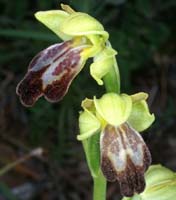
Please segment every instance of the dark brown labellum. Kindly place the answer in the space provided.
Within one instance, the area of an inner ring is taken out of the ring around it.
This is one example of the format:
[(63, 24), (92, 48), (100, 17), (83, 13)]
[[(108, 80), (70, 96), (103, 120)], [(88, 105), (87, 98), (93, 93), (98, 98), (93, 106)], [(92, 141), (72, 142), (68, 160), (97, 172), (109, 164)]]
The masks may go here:
[(110, 126), (112, 125), (107, 125), (101, 135), (100, 143), (101, 157), (101, 168), (103, 173), (107, 180), (112, 182), (118, 180), (119, 184), (120, 184), (121, 192), (123, 196), (131, 197), (136, 193), (140, 193), (144, 191), (145, 185), (144, 174), (147, 169), (151, 163), (151, 156), (149, 151), (147, 147), (139, 133), (134, 130), (128, 123), (124, 123), (118, 127)]
[(30, 64), (29, 63), (28, 71), (24, 78), (18, 85), (16, 91), (20, 98), (22, 104), (26, 106), (32, 106), (36, 102), (38, 98), (44, 95), (47, 100), (51, 102), (56, 102), (62, 99), (66, 93), (71, 83), (75, 76), (79, 73), (83, 66), (85, 61), (81, 58), (80, 54), (84, 47), (82, 46), (73, 47), (73, 41), (68, 41), (62, 43), (53, 45), (42, 51), (38, 55), (34, 57)]

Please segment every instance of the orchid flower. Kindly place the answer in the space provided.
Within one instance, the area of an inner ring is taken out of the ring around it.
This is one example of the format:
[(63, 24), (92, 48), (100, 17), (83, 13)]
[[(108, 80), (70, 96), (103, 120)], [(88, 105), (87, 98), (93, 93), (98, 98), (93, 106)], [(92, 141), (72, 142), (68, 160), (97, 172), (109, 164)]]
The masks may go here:
[(66, 94), (72, 81), (82, 69), (89, 58), (93, 58), (93, 62), (90, 67), (90, 74), (99, 85), (105, 85), (107, 93), (103, 95), (100, 99), (86, 99), (81, 103), (84, 111), (80, 113), (79, 122), (80, 133), (76, 138), (82, 141), (88, 163), (94, 182), (94, 200), (105, 199), (106, 189), (106, 182), (105, 177), (109, 181), (119, 181), (121, 192), (124, 196), (130, 197), (136, 193), (140, 193), (144, 190), (145, 186), (144, 174), (151, 162), (151, 156), (149, 151), (139, 132), (148, 128), (154, 122), (154, 115), (150, 114), (146, 100), (148, 96), (146, 93), (139, 93), (132, 95), (120, 94), (120, 80), (118, 68), (115, 57), (117, 53), (112, 47), (108, 39), (109, 35), (104, 29), (101, 23), (87, 14), (79, 12), (75, 12), (71, 7), (61, 4), (62, 10), (41, 11), (36, 13), (35, 17), (63, 40), (63, 42), (54, 44), (40, 52), (35, 56), (29, 64), (28, 71), (17, 87), (16, 91), (20, 98), (21, 103), (25, 106), (29, 107), (34, 105), (37, 100), (43, 95), (49, 102), (56, 102), (61, 100)]
[(100, 164), (95, 165), (94, 161), (89, 161), (89, 155), (87, 157), (90, 169), (92, 169), (92, 176), (96, 176), (100, 172), (99, 165), (101, 166), (101, 170), (107, 180), (113, 182), (118, 180), (121, 190), (122, 195), (127, 196), (131, 196), (144, 190), (145, 186), (144, 173), (151, 163), (151, 155), (144, 141), (138, 132), (140, 132), (148, 128), (154, 122), (154, 115), (149, 113), (149, 110), (146, 101), (148, 95), (142, 92), (133, 95), (109, 93), (105, 94), (99, 99), (94, 98), (93, 100), (89, 99), (85, 99), (82, 104), (84, 111), (80, 113), (79, 121), (80, 135), (77, 136), (78, 140), (82, 140), (84, 145), (85, 151), (89, 154), (89, 147), (92, 152), (92, 146), (89, 146), (89, 138), (96, 134), (100, 133), (100, 152), (95, 155), (97, 159), (100, 154)]
[[(108, 78), (107, 74), (111, 73), (109, 77), (110, 80), (114, 79), (114, 71), (118, 77), (118, 68), (115, 67), (112, 73), (112, 69), (116, 63), (114, 58), (116, 51), (112, 49), (108, 39), (109, 35), (104, 29), (102, 25), (95, 19), (87, 14), (79, 12), (76, 12), (68, 6), (61, 4), (62, 10), (40, 11), (35, 14), (36, 18), (50, 29), (65, 42), (52, 45), (37, 54), (32, 60), (29, 65), (27, 73), (23, 79), (18, 85), (16, 91), (20, 98), (22, 104), (26, 106), (33, 106), (36, 101), (43, 95), (49, 102), (56, 102), (61, 100), (67, 92), (72, 81), (82, 69), (88, 58), (94, 57), (94, 61), (90, 67), (90, 73), (100, 86), (103, 84), (103, 78)], [(114, 85), (120, 86), (115, 83)]]

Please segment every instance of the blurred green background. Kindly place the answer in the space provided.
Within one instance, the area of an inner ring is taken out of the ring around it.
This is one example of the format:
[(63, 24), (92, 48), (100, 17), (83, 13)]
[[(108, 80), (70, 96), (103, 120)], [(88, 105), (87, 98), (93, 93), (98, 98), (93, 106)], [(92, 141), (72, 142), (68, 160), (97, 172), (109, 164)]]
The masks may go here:
[[(3, 167), (25, 155), (33, 149), (40, 146), (45, 150), (45, 155), (41, 159), (32, 158), (0, 177), (0, 199), (17, 199), (26, 200), (31, 199), (52, 200), (56, 199), (61, 200), (87, 200), (91, 199), (91, 178), (86, 165), (82, 147), (76, 139), (78, 132), (77, 119), (81, 101), (86, 97), (90, 98), (94, 95), (100, 96), (104, 92), (89, 75), (89, 63), (83, 70), (70, 87), (69, 91), (62, 101), (56, 104), (51, 104), (42, 98), (37, 102), (33, 108), (24, 108), (20, 103), (15, 93), (16, 86), (25, 74), (29, 62), (38, 52), (52, 44), (60, 42), (59, 38), (34, 18), (34, 12), (41, 10), (60, 9), (60, 3), (68, 4), (78, 11), (85, 12), (93, 16), (99, 20), (110, 34), (110, 40), (113, 46), (118, 52), (117, 59), (120, 70), (122, 82), (122, 91), (131, 94), (140, 91), (148, 92), (150, 96), (148, 103), (152, 111), (156, 116), (156, 120), (153, 126), (143, 134), (144, 138), (149, 146), (153, 157), (153, 163), (161, 163), (172, 169), (176, 169), (176, 161), (175, 157), (176, 149), (176, 46), (176, 0), (170, 0), (100, 0), (72, 0), (68, 1), (50, 0), (0, 0), (0, 139), (0, 165)], [(107, 198), (109, 200), (120, 199), (120, 196), (117, 183), (109, 184)]]

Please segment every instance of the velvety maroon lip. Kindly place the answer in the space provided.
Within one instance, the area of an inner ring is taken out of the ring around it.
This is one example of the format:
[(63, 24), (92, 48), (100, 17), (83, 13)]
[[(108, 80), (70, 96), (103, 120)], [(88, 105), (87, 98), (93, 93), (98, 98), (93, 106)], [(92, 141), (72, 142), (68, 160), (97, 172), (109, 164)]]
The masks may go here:
[(20, 100), (23, 105), (28, 107), (33, 106), (37, 99), (41, 96), (42, 96), (43, 90), (43, 82), (41, 78), (43, 74), (49, 66), (50, 65), (43, 67), (44, 68), (38, 71), (29, 71), (21, 82), (17, 85), (16, 92), (20, 97)]
[[(72, 41), (67, 41), (65, 42), (59, 43), (52, 45), (44, 50), (38, 53), (32, 60), (29, 64), (28, 68), (30, 69), (34, 68), (32, 69), (36, 68), (35, 70), (40, 69), (38, 68), (43, 67), (44, 64), (48, 65), (57, 60), (62, 56), (70, 49), (70, 45), (72, 44)], [(63, 53), (60, 53), (61, 52)]]
[(19, 95), (22, 104), (28, 107), (33, 106), (38, 99), (43, 95), (48, 101), (53, 102), (57, 102), (61, 100), (67, 92), (70, 85), (72, 81), (79, 72), (82, 67), (84, 62), (81, 58), (80, 54), (83, 48), (78, 48), (72, 47), (72, 41), (67, 41), (60, 44), (53, 45), (42, 51), (33, 58), (29, 65), (27, 74), (25, 76), (22, 80), (18, 85), (16, 91), (17, 95)]
[[(117, 180), (119, 182), (122, 195), (125, 196), (130, 197), (137, 193), (141, 193), (145, 188), (145, 183), (144, 174), (147, 169), (151, 163), (151, 156), (149, 151), (141, 136), (131, 127), (126, 123), (125, 123), (120, 126), (116, 127), (109, 125), (106, 126), (104, 130), (103, 135), (100, 142), (101, 150), (101, 168), (103, 173), (107, 180), (113, 182)], [(133, 155), (128, 153), (127, 149), (130, 149), (130, 151), (139, 155), (139, 161), (134, 161)], [(116, 161), (123, 162), (124, 166), (123, 165), (122, 169)], [(121, 152), (125, 153), (125, 157), (121, 158), (120, 159)], [(120, 158), (118, 159), (114, 159), (112, 156)], [(141, 148), (138, 148), (138, 145), (141, 145)]]

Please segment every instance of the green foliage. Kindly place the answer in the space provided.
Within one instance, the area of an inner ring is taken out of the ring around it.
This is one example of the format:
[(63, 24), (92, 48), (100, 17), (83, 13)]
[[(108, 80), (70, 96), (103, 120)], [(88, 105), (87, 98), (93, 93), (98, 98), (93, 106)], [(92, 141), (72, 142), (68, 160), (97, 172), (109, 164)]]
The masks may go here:
[[(105, 28), (110, 34), (110, 40), (114, 47), (118, 52), (117, 58), (120, 69), (123, 85), (122, 91), (129, 91), (132, 85), (131, 80), (131, 76), (134, 71), (143, 69), (147, 66), (146, 63), (150, 63), (153, 58), (153, 54), (160, 49), (165, 42), (172, 37), (172, 32), (174, 25), (173, 15), (174, 11), (174, 6), (176, 6), (176, 1), (172, 0), (165, 1), (163, 0), (156, 1), (140, 0), (131, 1), (119, 0), (114, 1), (110, 0), (100, 0), (96, 1), (90, 0), (83, 0), (65, 1), (63, 2), (69, 4), (76, 10), (86, 12), (100, 20), (103, 24)], [(36, 53), (54, 43), (61, 41), (55, 35), (41, 24), (37, 22), (33, 15), (36, 11), (43, 10), (56, 9), (61, 2), (55, 0), (23, 1), (19, 0), (13, 1), (8, 1), (2, 0), (0, 3), (0, 35), (1, 39), (0, 50), (0, 65), (5, 68), (14, 72), (19, 81), (23, 75), (29, 62)], [(28, 110), (30, 133), (31, 142), (37, 144), (45, 143), (45, 137), (50, 137), (48, 134), (55, 138), (53, 147), (55, 156), (63, 157), (66, 148), (63, 149), (71, 135), (76, 134), (76, 128), (77, 110), (80, 110), (79, 105), (81, 101), (87, 94), (91, 97), (94, 93), (99, 94), (95, 81), (86, 74), (88, 69), (84, 69), (80, 76), (74, 82), (70, 89), (69, 93), (62, 102), (62, 104), (52, 105), (43, 100), (39, 101), (34, 108)], [(85, 87), (85, 82), (88, 82), (89, 84)]]
[(7, 200), (18, 200), (13, 194), (7, 185), (1, 182), (0, 183), (0, 192), (6, 199)]

